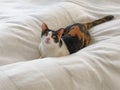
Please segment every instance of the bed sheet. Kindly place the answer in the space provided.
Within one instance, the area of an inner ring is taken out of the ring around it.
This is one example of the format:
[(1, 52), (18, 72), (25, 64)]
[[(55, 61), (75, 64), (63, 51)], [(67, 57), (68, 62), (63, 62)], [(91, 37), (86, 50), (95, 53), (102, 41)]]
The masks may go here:
[[(24, 1), (18, 0), (1, 0), (0, 3), (0, 66), (0, 90), (119, 90), (120, 88), (119, 84), (120, 82), (120, 34), (120, 2), (119, 0), (103, 0), (99, 1), (93, 0), (58, 0), (60, 1), (55, 0), (51, 1), (43, 0), (28, 0)], [(41, 59), (40, 57), (40, 53), (38, 48), (40, 41), (41, 30), (41, 26), (42, 22), (47, 23), (49, 27), (56, 30), (61, 27), (65, 27), (70, 24), (77, 22), (86, 22), (94, 20), (105, 16), (110, 14), (114, 15), (115, 19), (109, 22), (102, 24), (90, 29), (90, 31), (92, 38), (91, 44), (87, 47), (81, 50), (74, 54), (67, 56), (63, 57), (55, 58), (50, 57)]]

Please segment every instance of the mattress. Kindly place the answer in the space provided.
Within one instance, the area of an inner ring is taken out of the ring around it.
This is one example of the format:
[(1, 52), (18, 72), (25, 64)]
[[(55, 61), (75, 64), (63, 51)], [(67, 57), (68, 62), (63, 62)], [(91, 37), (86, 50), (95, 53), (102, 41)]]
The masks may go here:
[[(102, 0), (98, 1), (94, 0), (52, 0), (53, 1), (45, 0), (0, 0), (0, 90), (120, 90), (120, 54), (119, 56), (120, 50), (120, 9), (119, 4), (120, 6), (120, 0)], [(107, 15), (114, 15), (115, 19), (111, 21), (99, 25), (89, 30), (92, 37), (92, 40), (89, 46), (73, 54), (67, 56), (61, 57), (54, 57), (40, 58), (39, 46), (40, 42), (41, 34), (41, 25), (44, 21), (50, 28), (56, 30), (62, 27), (65, 27), (71, 24), (76, 23), (82, 23), (89, 22), (103, 17)]]

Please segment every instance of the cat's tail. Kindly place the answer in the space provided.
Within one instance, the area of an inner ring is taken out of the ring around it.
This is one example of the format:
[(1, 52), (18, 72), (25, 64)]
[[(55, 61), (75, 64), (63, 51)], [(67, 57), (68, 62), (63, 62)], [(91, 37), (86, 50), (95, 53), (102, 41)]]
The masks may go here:
[(103, 23), (111, 20), (115, 18), (114, 17), (113, 15), (109, 15), (107, 16), (102, 18), (94, 21), (93, 22), (85, 23), (84, 25), (87, 30), (88, 30), (93, 27), (95, 26)]

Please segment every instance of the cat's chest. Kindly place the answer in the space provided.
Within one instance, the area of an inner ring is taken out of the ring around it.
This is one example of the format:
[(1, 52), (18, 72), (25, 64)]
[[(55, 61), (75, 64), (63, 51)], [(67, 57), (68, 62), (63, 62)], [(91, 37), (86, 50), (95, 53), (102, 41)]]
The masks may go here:
[(69, 52), (67, 48), (64, 44), (64, 42), (62, 46), (62, 47), (55, 46), (51, 46), (49, 47), (48, 45), (44, 45), (42, 42), (39, 47), (40, 49), (41, 57), (57, 57), (69, 55)]

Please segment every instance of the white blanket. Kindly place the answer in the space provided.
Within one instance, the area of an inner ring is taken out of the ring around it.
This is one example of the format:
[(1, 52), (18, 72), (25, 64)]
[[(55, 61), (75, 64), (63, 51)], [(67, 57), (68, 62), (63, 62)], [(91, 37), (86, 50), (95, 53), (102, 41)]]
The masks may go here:
[[(19, 0), (0, 0), (0, 66), (0, 90), (120, 90), (120, 31), (120, 1), (118, 0), (59, 0), (23, 0), (25, 1)], [(97, 26), (91, 29), (90, 33), (92, 37), (92, 41), (90, 45), (74, 54), (68, 56), (56, 58), (48, 58), (40, 59), (40, 53), (38, 47), (40, 42), (41, 28), (41, 23), (43, 22), (47, 23), (50, 28), (57, 30), (58, 28), (65, 27), (71, 24), (78, 22), (86, 22), (98, 19), (107, 15), (114, 15), (115, 19), (111, 21)]]

